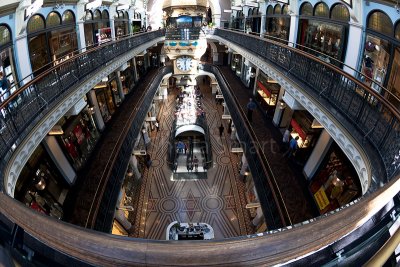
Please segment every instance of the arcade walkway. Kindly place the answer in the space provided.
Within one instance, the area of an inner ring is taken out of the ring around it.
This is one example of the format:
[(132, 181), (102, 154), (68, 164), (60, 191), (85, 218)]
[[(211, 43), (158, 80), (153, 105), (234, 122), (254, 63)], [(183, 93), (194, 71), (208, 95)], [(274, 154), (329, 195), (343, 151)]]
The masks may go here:
[[(172, 172), (166, 164), (169, 134), (173, 121), (177, 91), (169, 92), (168, 100), (164, 102), (159, 113), (160, 131), (154, 131), (150, 133), (152, 141), (148, 151), (152, 159), (152, 166), (144, 171), (141, 180), (136, 182), (133, 195), (129, 196), (134, 200), (134, 212), (129, 212), (129, 221), (133, 224), (131, 237), (165, 240), (165, 229), (169, 223), (176, 220), (182, 222), (204, 222), (210, 224), (214, 229), (216, 239), (239, 236), (254, 233), (249, 211), (244, 208), (247, 203), (245, 192), (245, 184), (240, 180), (238, 166), (240, 159), (238, 154), (229, 152), (231, 141), (227, 132), (228, 125), (226, 120), (222, 120), (223, 109), (221, 105), (217, 105), (209, 87), (200, 81), (199, 85), (204, 96), (203, 103), (204, 108), (207, 112), (207, 121), (210, 131), (213, 151), (214, 167), (209, 170), (207, 174), (208, 178), (192, 181), (172, 181)], [(282, 135), (276, 127), (257, 110), (254, 114), (252, 126), (259, 140), (263, 140), (269, 144), (263, 147), (269, 161), (286, 204), (293, 223), (298, 223), (318, 215), (313, 201), (307, 187), (306, 181), (301, 174), (301, 167), (290, 161), (282, 160), (282, 154), (279, 150)], [(126, 122), (126, 117), (135, 101), (135, 92), (126, 99), (113, 117), (101, 139), (96, 152), (85, 171), (80, 174), (79, 182), (74, 188), (75, 193), (69, 195), (69, 220), (80, 225), (84, 223), (81, 218), (85, 217), (85, 207), (90, 200), (91, 192), (90, 188), (96, 183), (95, 175), (102, 172), (101, 155), (113, 146), (112, 135)], [(248, 100), (250, 92), (228, 68), (221, 69), (238, 99), (241, 103), (244, 110)], [(150, 72), (138, 86), (143, 88), (147, 82), (155, 73)], [(222, 122), (226, 130), (220, 139), (218, 128)]]

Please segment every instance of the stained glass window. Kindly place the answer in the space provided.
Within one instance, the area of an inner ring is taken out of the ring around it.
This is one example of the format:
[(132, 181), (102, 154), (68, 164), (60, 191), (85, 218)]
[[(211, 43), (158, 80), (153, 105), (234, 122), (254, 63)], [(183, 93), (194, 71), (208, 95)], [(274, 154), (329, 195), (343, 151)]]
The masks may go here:
[(95, 10), (94, 15), (94, 20), (101, 20), (101, 12), (99, 10)]
[(63, 24), (75, 24), (75, 20), (73, 12), (69, 10), (68, 10), (64, 12), (62, 16), (62, 20)]
[(302, 5), (300, 9), (300, 15), (308, 16), (312, 16), (313, 14), (313, 9), (312, 5), (308, 2), (307, 2), (303, 4)]
[(368, 19), (368, 28), (377, 32), (390, 36), (392, 36), (393, 32), (393, 25), (390, 18), (384, 13), (380, 11), (376, 11), (371, 14), (370, 15)]
[(43, 17), (39, 15), (33, 15), (29, 20), (27, 26), (27, 32), (30, 33), (31, 33), (45, 29), (45, 23)]
[(11, 40), (11, 33), (8, 27), (3, 25), (0, 25), (0, 46), (9, 43)]
[(52, 27), (57, 26), (61, 24), (61, 20), (60, 15), (56, 12), (50, 12), (47, 17), (46, 20), (46, 27)]
[(321, 2), (319, 3), (315, 6), (315, 14), (313, 15), (320, 17), (329, 17), (329, 9), (327, 5), (325, 3)]
[(89, 21), (93, 19), (93, 17), (92, 12), (88, 10), (87, 12), (86, 10), (85, 21)]
[(282, 12), (282, 14), (287, 15), (289, 15), (289, 10), (288, 5), (283, 5)]
[(335, 5), (334, 5), (331, 11), (331, 18), (337, 20), (346, 21), (350, 21), (350, 15), (348, 10), (346, 6), (342, 4), (337, 4)]
[(103, 10), (102, 12), (102, 16), (101, 14), (103, 20), (108, 20), (109, 18), (109, 14), (107, 10)]
[(281, 7), (278, 3), (276, 6), (275, 4), (274, 10), (274, 14), (281, 14)]
[(269, 5), (267, 8), (267, 14), (272, 15), (273, 13), (273, 9), (272, 5)]

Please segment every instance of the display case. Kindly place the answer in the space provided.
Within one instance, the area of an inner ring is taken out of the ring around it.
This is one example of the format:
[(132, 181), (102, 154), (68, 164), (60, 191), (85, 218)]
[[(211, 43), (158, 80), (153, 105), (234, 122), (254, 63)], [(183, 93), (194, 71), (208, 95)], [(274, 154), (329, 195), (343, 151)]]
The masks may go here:
[(258, 77), (256, 87), (257, 92), (256, 99), (259, 104), (265, 110), (267, 115), (270, 113), (273, 114), (274, 111), (278, 100), (278, 97), (280, 89), (280, 85), (276, 82), (261, 74)]

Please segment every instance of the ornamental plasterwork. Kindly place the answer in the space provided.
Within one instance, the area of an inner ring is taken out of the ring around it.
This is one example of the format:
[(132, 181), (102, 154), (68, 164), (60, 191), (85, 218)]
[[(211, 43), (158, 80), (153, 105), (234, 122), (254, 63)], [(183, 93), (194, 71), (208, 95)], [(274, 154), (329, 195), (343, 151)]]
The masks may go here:
[(306, 91), (289, 79), (283, 74), (278, 71), (272, 66), (257, 56), (238, 46), (232, 43), (228, 42), (224, 39), (218, 36), (210, 36), (210, 37), (224, 43), (247, 59), (269, 76), (275, 80), (295, 99), (312, 115), (327, 131), (344, 152), (353, 165), (359, 177), (363, 194), (365, 194), (370, 186), (372, 173), (371, 165), (365, 152), (363, 149), (347, 130), (343, 127), (340, 124), (325, 108), (321, 106), (319, 102), (312, 97), (308, 95)]
[(76, 104), (88, 92), (106, 76), (116, 70), (125, 63), (148, 48), (159, 42), (163, 41), (164, 37), (160, 37), (143, 45), (141, 45), (131, 50), (110, 63), (103, 68), (92, 75), (59, 103), (52, 111), (44, 117), (21, 143), (16, 149), (14, 154), (9, 162), (4, 176), (6, 180), (5, 179), (6, 192), (12, 197), (14, 197), (15, 186), (22, 169), (34, 151), (54, 125), (62, 118), (66, 112), (70, 110), (72, 106)]

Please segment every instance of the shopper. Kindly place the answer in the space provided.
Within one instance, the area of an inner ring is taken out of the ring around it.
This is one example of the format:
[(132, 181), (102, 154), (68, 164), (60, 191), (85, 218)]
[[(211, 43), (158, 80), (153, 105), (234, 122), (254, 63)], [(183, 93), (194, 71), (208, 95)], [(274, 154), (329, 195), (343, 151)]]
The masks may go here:
[(247, 106), (247, 120), (248, 118), (249, 122), (252, 122), (252, 118), (253, 112), (256, 108), (257, 106), (255, 102), (254, 102), (252, 98), (250, 98), (248, 103)]
[(290, 157), (295, 156), (295, 154), (298, 148), (298, 142), (299, 136), (296, 136), (296, 137), (290, 140), (289, 144), (289, 148), (285, 153), (283, 156), (288, 158), (292, 158)]
[(197, 157), (198, 156), (194, 156), (193, 163), (195, 171), (196, 173), (198, 171), (198, 167), (199, 161)]
[(157, 132), (159, 132), (159, 123), (157, 119), (156, 120), (154, 123), (155, 128), (156, 127)]
[(291, 130), (288, 129), (290, 128), (287, 128), (284, 133), (283, 137), (282, 142), (283, 143), (281, 151), (285, 151), (289, 148), (290, 134)]
[(224, 127), (222, 123), (221, 124), (219, 127), (219, 133), (221, 139), (224, 131)]

